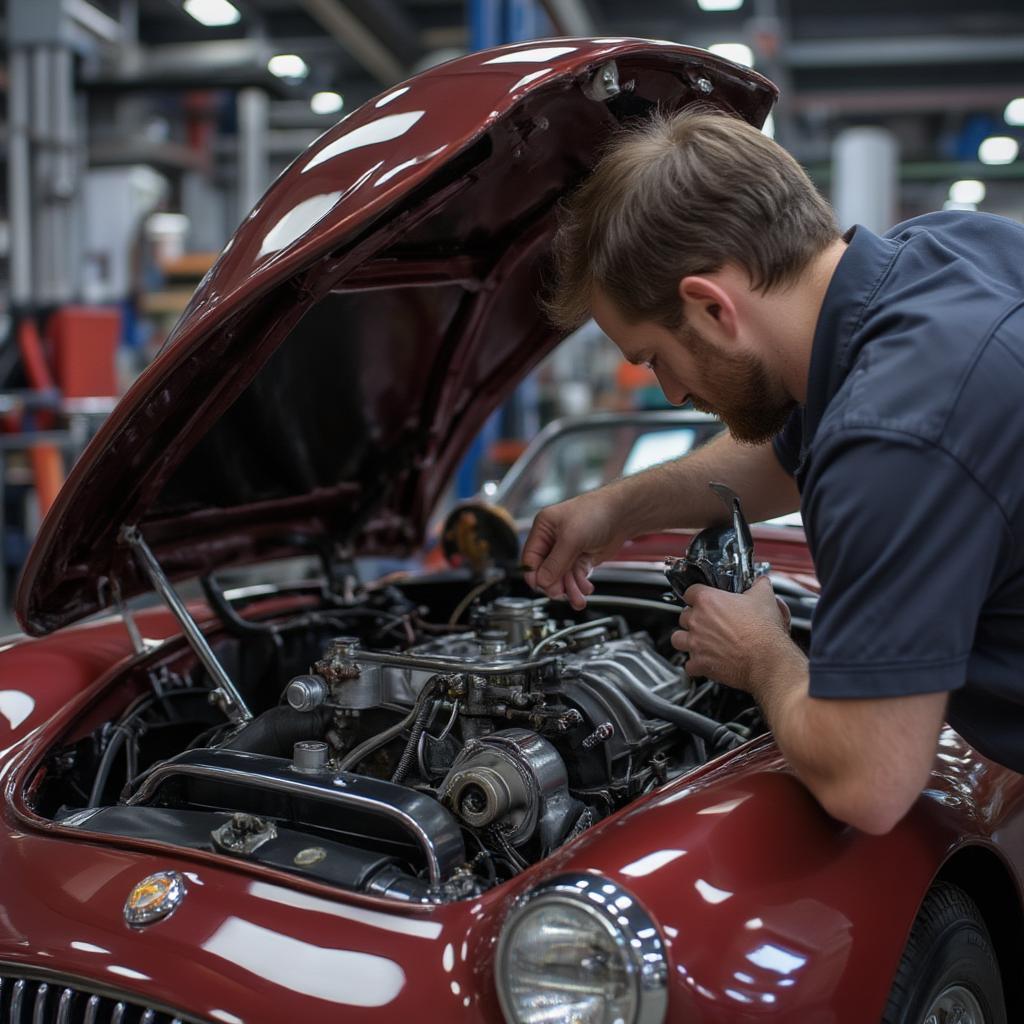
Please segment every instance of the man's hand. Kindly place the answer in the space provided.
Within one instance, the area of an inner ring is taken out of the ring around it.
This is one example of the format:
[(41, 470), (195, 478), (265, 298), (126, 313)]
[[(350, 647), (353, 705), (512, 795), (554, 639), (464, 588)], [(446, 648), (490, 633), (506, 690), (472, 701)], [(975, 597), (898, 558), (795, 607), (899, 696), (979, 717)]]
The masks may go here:
[(680, 629), (673, 634), (671, 640), (673, 647), (688, 654), (687, 671), (691, 676), (705, 676), (760, 697), (758, 690), (778, 675), (777, 670), (787, 663), (802, 662), (804, 658), (789, 637), (789, 610), (775, 595), (768, 577), (759, 577), (746, 593), (736, 594), (701, 585), (689, 587), (682, 598), (688, 606), (680, 615)]
[(525, 579), (528, 585), (545, 593), (552, 598), (567, 598), (574, 609), (581, 610), (594, 588), (588, 577), (592, 567), (616, 554), (631, 536), (628, 525), (623, 521), (623, 509), (608, 488), (602, 488), (541, 510), (537, 515), (523, 549), (522, 561), (527, 568)]
[(794, 771), (831, 815), (868, 833), (887, 833), (906, 813), (926, 785), (947, 700), (945, 692), (879, 699), (824, 699), (809, 697), (808, 661), (788, 636), (788, 619), (764, 576), (746, 592), (738, 595), (699, 585), (691, 586), (683, 596), (688, 606), (680, 615), (681, 629), (672, 635), (672, 646), (689, 653), (687, 671), (748, 692), (758, 701), (779, 747)]

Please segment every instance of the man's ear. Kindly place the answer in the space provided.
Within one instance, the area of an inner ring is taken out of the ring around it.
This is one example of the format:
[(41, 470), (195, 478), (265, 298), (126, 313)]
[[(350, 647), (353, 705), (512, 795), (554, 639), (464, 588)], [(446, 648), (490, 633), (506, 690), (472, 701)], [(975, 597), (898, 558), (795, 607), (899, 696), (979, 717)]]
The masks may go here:
[(725, 342), (734, 341), (738, 333), (738, 320), (736, 306), (727, 289), (714, 279), (705, 276), (691, 275), (681, 279), (679, 283), (679, 294), (683, 304), (685, 322), (704, 336), (717, 341)]

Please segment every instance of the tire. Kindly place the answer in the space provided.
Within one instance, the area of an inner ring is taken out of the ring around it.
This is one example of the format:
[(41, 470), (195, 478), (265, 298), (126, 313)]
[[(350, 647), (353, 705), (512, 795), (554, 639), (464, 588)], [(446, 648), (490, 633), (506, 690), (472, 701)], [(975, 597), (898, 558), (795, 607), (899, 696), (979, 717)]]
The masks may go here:
[(1007, 1019), (1000, 971), (988, 930), (976, 905), (961, 888), (947, 883), (938, 883), (929, 891), (916, 918), (893, 983), (881, 1024), (1006, 1024)]

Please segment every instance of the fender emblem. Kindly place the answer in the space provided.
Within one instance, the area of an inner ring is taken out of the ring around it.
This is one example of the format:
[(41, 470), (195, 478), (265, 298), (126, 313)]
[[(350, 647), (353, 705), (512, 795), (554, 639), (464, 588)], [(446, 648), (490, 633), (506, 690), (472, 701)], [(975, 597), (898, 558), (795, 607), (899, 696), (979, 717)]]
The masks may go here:
[(129, 925), (145, 925), (165, 918), (181, 904), (186, 894), (184, 878), (176, 871), (162, 871), (146, 877), (134, 886), (127, 899), (124, 908), (124, 918)]

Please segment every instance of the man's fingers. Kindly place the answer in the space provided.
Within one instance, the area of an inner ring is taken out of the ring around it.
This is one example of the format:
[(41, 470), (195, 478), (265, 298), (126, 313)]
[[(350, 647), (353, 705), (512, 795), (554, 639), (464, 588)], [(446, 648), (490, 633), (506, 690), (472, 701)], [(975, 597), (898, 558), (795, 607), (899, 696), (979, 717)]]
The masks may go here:
[(568, 573), (563, 579), (563, 585), (565, 594), (571, 605), (577, 611), (583, 610), (586, 606), (586, 600), (573, 573)]
[(693, 605), (697, 603), (705, 593), (709, 593), (714, 589), (703, 584), (693, 584), (683, 593), (682, 598), (683, 602), (688, 605)]
[(547, 556), (540, 565), (537, 572), (537, 582), (539, 586), (550, 594), (550, 588), (568, 574), (573, 564), (581, 553), (574, 540), (561, 536), (554, 544)]
[(688, 607), (679, 614), (679, 624), (681, 629), (686, 630), (690, 629), (690, 620), (692, 616), (692, 609)]
[(688, 631), (682, 629), (672, 632), (670, 640), (672, 647), (682, 652), (689, 652), (690, 648), (691, 638)]
[(539, 515), (533, 525), (524, 545), (521, 558), (521, 563), (529, 568), (524, 574), (524, 578), (530, 588), (539, 589), (538, 570), (551, 550), (554, 544), (554, 532)]
[(578, 561), (576, 565), (573, 567), (572, 574), (581, 593), (584, 597), (588, 596), (594, 592), (594, 586), (588, 578), (588, 571), (585, 565)]

